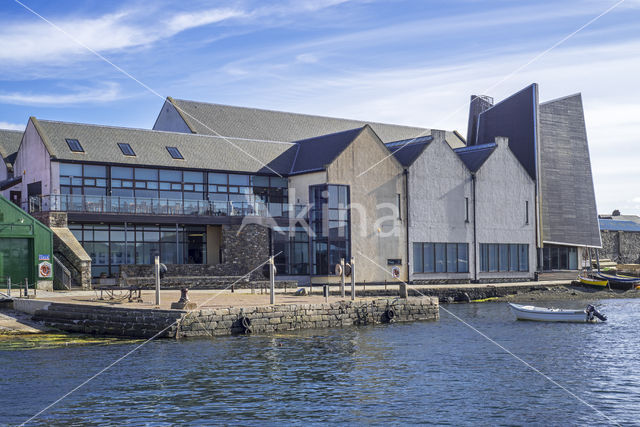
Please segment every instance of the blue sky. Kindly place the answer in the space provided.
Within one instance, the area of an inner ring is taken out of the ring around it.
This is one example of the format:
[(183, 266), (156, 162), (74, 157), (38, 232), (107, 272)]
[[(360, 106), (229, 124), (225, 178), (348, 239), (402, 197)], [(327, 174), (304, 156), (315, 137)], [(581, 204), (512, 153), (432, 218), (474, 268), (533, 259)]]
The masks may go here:
[(0, 7), (0, 128), (23, 128), (30, 116), (46, 119), (151, 128), (165, 96), (227, 104), (447, 129), (465, 133), (469, 94), (487, 94), (499, 100), (533, 82), (539, 83), (541, 101), (581, 92), (583, 96), (599, 212), (608, 213), (617, 208), (624, 213), (640, 214), (640, 82), (640, 0), (628, 0), (516, 73), (526, 63), (615, 4), (619, 1), (496, 1), (338, 0), (145, 2), (91, 1), (25, 1), (21, 2), (158, 93), (152, 93), (14, 1), (4, 0)]

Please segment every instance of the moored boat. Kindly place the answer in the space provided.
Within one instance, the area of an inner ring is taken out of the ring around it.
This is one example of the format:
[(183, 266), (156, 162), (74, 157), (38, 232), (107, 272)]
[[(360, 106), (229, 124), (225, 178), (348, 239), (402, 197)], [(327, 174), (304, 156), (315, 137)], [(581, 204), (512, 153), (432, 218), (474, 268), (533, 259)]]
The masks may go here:
[(544, 321), (549, 322), (572, 322), (576, 323), (595, 322), (599, 319), (606, 322), (607, 318), (596, 310), (594, 306), (588, 305), (586, 309), (578, 310), (550, 308), (538, 307), (527, 305), (523, 305), (508, 303), (511, 310), (518, 320)]
[(627, 290), (634, 289), (638, 285), (640, 285), (640, 278), (636, 278), (627, 276), (623, 276), (612, 274), (608, 274), (600, 272), (596, 272), (595, 276), (603, 280), (608, 280), (610, 287), (614, 289)]
[(608, 280), (586, 277), (582, 276), (578, 276), (578, 278), (579, 282), (585, 285), (601, 289), (606, 288), (608, 284)]

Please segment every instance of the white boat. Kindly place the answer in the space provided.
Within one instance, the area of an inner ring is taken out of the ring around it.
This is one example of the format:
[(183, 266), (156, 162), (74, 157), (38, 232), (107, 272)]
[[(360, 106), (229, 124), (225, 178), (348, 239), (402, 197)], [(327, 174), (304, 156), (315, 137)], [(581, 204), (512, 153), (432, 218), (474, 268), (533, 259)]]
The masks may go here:
[(578, 323), (591, 322), (595, 322), (599, 319), (604, 321), (608, 318), (600, 313), (592, 305), (588, 305), (586, 309), (580, 310), (563, 309), (551, 308), (537, 307), (529, 305), (523, 305), (508, 303), (511, 310), (518, 320), (544, 321), (551, 322), (573, 322)]

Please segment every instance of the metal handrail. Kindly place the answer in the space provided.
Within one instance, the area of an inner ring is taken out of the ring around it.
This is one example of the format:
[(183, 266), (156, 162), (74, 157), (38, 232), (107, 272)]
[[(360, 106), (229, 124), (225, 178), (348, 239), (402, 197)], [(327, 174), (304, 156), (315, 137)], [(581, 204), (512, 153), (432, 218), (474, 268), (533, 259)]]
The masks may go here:
[(128, 197), (118, 196), (101, 196), (64, 194), (60, 195), (30, 196), (28, 203), (28, 212), (37, 212), (59, 211), (68, 212), (103, 213), (169, 215), (222, 216), (247, 216), (276, 217), (295, 216), (304, 211), (305, 205), (292, 205), (285, 203), (243, 202), (203, 200)]

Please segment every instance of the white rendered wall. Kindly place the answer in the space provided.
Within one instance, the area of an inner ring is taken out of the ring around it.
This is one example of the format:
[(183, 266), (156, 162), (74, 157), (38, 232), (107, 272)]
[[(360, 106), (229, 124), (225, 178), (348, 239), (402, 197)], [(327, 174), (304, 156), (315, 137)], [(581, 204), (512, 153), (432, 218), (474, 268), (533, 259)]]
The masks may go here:
[(18, 152), (14, 167), (14, 176), (22, 175), (22, 183), (13, 189), (19, 189), (22, 193), (22, 203), (24, 206), (27, 201), (27, 188), (28, 184), (41, 181), (42, 195), (49, 195), (51, 192), (51, 166), (50, 155), (42, 141), (31, 119), (27, 125), (23, 139)]
[[(480, 261), (477, 255), (478, 279), (501, 278), (532, 278), (536, 269), (535, 201), (535, 183), (528, 174), (508, 147), (508, 139), (496, 138), (497, 147), (480, 169), (476, 172), (477, 194), (476, 208), (477, 212), (477, 238), (478, 248), (480, 243), (502, 243), (529, 244), (529, 272), (502, 272), (484, 273), (480, 272)], [(526, 221), (527, 215), (525, 209), (528, 201), (528, 225)]]
[[(410, 243), (409, 252), (411, 280), (466, 279), (472, 278), (473, 258), (473, 227), (472, 184), (470, 172), (458, 156), (443, 139), (434, 139), (409, 168), (409, 237)], [(414, 242), (441, 243), (468, 243), (469, 257), (469, 273), (413, 273), (413, 246)], [(469, 198), (469, 222), (466, 222), (465, 198)]]

